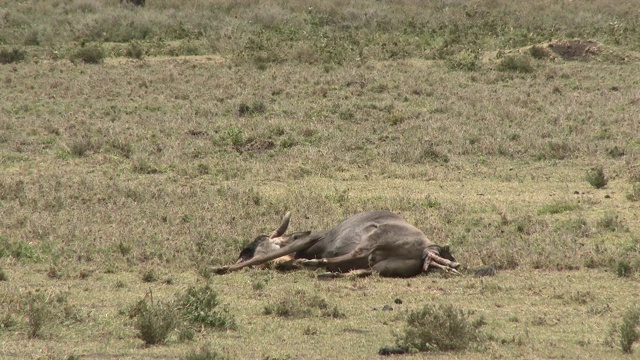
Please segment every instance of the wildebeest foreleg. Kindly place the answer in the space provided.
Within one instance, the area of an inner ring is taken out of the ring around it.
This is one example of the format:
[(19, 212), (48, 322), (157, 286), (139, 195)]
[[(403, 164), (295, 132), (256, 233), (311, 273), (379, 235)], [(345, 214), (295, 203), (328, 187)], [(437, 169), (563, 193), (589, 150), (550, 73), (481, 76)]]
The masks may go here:
[(447, 272), (450, 272), (456, 274), (460, 274), (456, 269), (460, 264), (441, 257), (433, 252), (429, 252), (426, 257), (424, 261), (423, 270), (426, 272), (430, 266), (436, 267), (441, 269)]
[(246, 261), (231, 265), (212, 268), (215, 274), (225, 274), (234, 271), (236, 271), (248, 266), (260, 265), (272, 260), (285, 256), (310, 247), (319, 241), (322, 237), (308, 237), (306, 238), (300, 239), (274, 252), (259, 256), (254, 257)]

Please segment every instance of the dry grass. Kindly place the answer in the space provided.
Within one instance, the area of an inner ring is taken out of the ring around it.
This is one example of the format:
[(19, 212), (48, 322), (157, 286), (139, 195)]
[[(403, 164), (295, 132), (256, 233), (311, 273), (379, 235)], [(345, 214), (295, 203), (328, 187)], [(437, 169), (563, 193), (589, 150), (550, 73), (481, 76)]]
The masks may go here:
[[(640, 241), (638, 187), (640, 155), (637, 78), (638, 23), (625, 6), (600, 0), (587, 4), (537, 2), (526, 6), (499, 1), (489, 8), (484, 2), (311, 2), (151, 1), (144, 8), (120, 7), (117, 1), (52, 1), (2, 3), (1, 45), (8, 51), (26, 51), (25, 60), (0, 66), (0, 266), (5, 280), (0, 282), (2, 356), (172, 357), (212, 344), (211, 351), (235, 358), (333, 358), (338, 347), (342, 358), (367, 358), (392, 341), (408, 313), (432, 302), (472, 311), (486, 319), (484, 350), (447, 354), (451, 357), (617, 357), (622, 351), (606, 342), (606, 328), (620, 322), (626, 309), (637, 301)], [(236, 331), (196, 331), (190, 344), (174, 331), (163, 346), (143, 348), (126, 310), (151, 289), (158, 302), (167, 301), (210, 276), (210, 266), (232, 262), (243, 244), (276, 226), (285, 210), (293, 211), (292, 230), (326, 229), (351, 213), (382, 208), (401, 213), (439, 244), (450, 243), (457, 259), (471, 268), (490, 266), (499, 270), (495, 278), (429, 276), (406, 280), (373, 278), (319, 282), (308, 272), (284, 274), (254, 270), (209, 279), (209, 283), (236, 321)], [(25, 305), (32, 289), (66, 296), (34, 339)], [(288, 293), (327, 300), (326, 310), (307, 305), (316, 316), (286, 318), (264, 315), (265, 307), (283, 304)], [(101, 64), (71, 63), (67, 58), (84, 45), (106, 50)], [(606, 187), (593, 187), (584, 175), (593, 167), (606, 173)]]

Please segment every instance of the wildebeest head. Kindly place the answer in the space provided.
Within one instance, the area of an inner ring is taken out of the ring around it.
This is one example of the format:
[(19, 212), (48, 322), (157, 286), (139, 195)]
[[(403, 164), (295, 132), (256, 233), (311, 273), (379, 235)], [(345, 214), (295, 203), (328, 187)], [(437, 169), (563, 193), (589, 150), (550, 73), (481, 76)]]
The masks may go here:
[(297, 240), (310, 234), (310, 232), (298, 232), (287, 235), (284, 235), (289, 225), (291, 214), (287, 211), (279, 227), (268, 236), (266, 235), (261, 235), (257, 237), (243, 248), (236, 263), (240, 263), (251, 259), (257, 256), (269, 254)]

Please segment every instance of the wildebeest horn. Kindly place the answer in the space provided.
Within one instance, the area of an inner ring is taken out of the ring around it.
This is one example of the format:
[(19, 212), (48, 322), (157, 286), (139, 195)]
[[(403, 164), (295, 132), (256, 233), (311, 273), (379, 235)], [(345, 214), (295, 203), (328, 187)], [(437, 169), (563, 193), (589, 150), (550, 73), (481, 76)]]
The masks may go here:
[(273, 238), (281, 236), (285, 233), (289, 225), (291, 214), (290, 212), (287, 212), (284, 217), (280, 225), (270, 236), (270, 238)]

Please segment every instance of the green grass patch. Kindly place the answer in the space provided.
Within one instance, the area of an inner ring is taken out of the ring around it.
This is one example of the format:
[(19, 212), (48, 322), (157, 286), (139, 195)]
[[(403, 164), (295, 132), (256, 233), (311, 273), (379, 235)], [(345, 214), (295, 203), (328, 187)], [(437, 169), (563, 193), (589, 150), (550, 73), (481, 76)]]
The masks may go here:
[(580, 208), (579, 204), (572, 202), (555, 202), (557, 203), (547, 204), (542, 206), (538, 211), (538, 215), (553, 215), (577, 210)]

